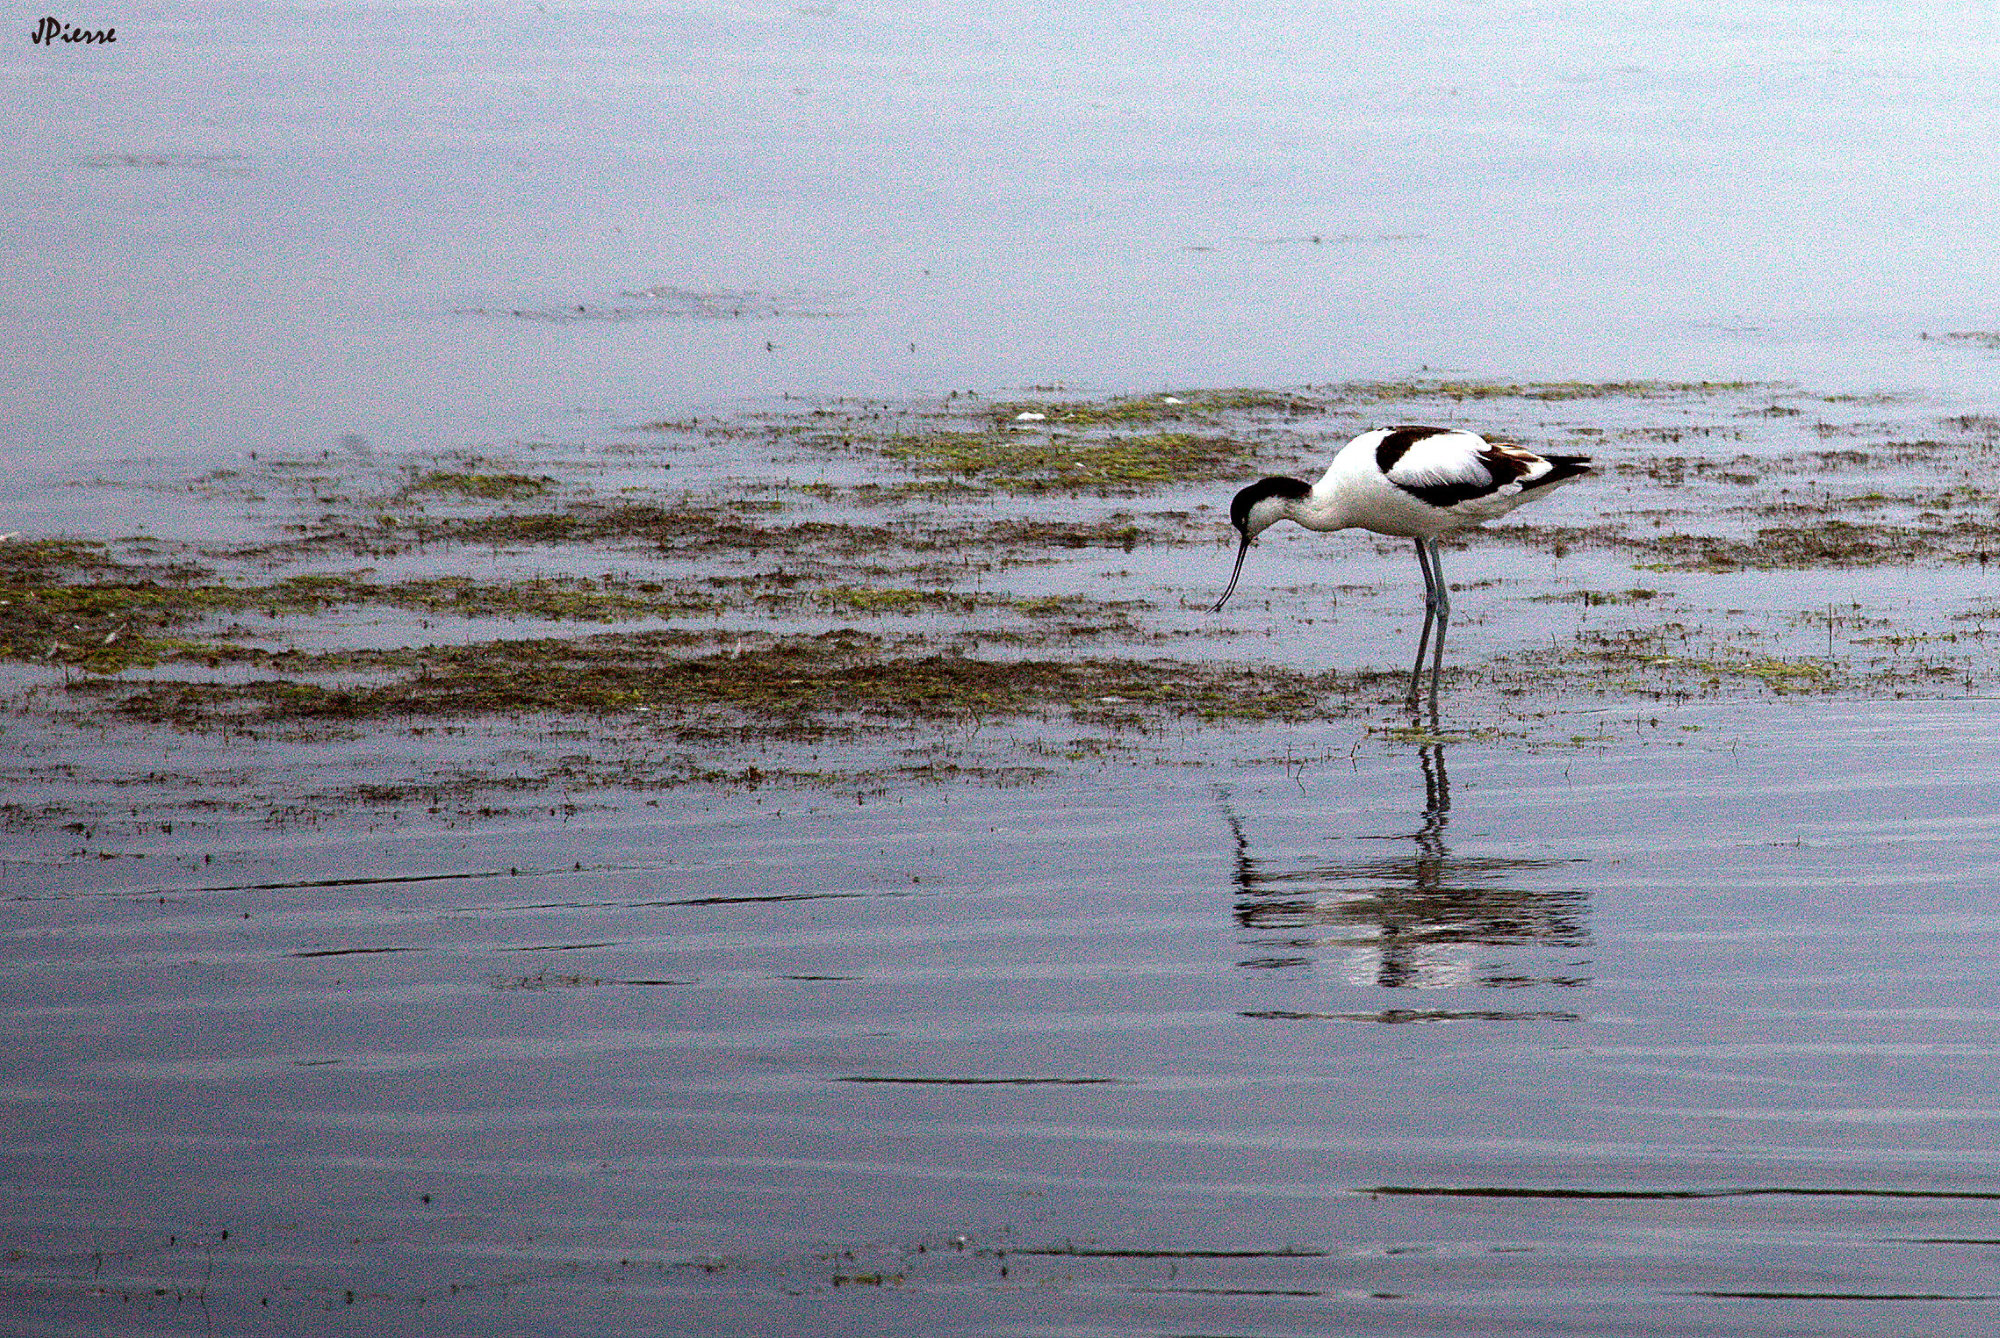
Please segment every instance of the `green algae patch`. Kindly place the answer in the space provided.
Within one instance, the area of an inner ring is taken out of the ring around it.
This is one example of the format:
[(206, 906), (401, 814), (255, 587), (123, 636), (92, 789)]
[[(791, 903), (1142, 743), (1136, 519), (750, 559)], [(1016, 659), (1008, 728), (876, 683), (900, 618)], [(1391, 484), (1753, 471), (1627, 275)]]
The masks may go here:
[[(962, 723), (1052, 714), (1116, 724), (1120, 706), (1212, 722), (1334, 718), (1338, 679), (1283, 670), (1124, 658), (998, 660), (944, 653), (900, 654), (876, 638), (844, 630), (742, 650), (687, 656), (683, 640), (651, 633), (488, 642), (377, 658), (373, 668), (395, 670), (385, 681), (334, 685), (312, 681), (311, 672), (333, 668), (333, 659), (300, 658), (295, 676), (238, 683), (154, 682), (114, 694), (115, 708), (126, 717), (193, 730), (301, 725), (345, 726), (392, 719), (643, 713), (668, 733), (685, 728), (702, 737), (718, 726), (748, 725), (767, 737), (816, 737), (844, 724)], [(342, 669), (361, 667), (362, 659), (348, 654), (336, 661)]]
[(1832, 684), (1834, 676), (1828, 665), (1816, 661), (1759, 657), (1732, 661), (1705, 661), (1691, 666), (1709, 674), (1733, 674), (1759, 679), (1777, 691), (1823, 688)]
[(1670, 381), (1656, 380), (1508, 382), (1438, 378), (1401, 381), (1351, 382), (1323, 388), (1323, 395), (1336, 402), (1371, 403), (1404, 400), (1441, 399), (1459, 403), (1510, 399), (1548, 403), (1595, 400), (1651, 400), (1718, 397), (1756, 389), (1782, 389), (1767, 382), (1739, 381)]
[[(370, 561), (453, 548), (517, 551), (540, 548), (646, 553), (673, 559), (774, 557), (790, 562), (915, 561), (973, 551), (996, 565), (1032, 556), (1035, 550), (1192, 542), (1183, 526), (1158, 523), (1124, 512), (1066, 520), (1000, 518), (944, 521), (925, 517), (898, 517), (897, 523), (871, 523), (853, 519), (776, 521), (765, 518), (773, 508), (752, 497), (682, 498), (670, 503), (586, 499), (553, 511), (456, 515), (382, 515), (364, 523), (337, 516), (298, 526), (289, 538), (229, 549), (217, 556), (244, 561), (287, 563), (336, 553)], [(830, 499), (906, 511), (915, 504), (956, 500), (874, 489), (864, 484)]]
[(651, 546), (663, 552), (690, 553), (744, 551), (787, 546), (809, 536), (792, 535), (759, 521), (754, 498), (680, 499), (670, 502), (616, 501), (588, 498), (552, 510), (479, 512), (451, 515), (381, 512), (365, 518), (340, 512), (289, 527), (291, 538), (230, 549), (222, 556), (281, 563), (333, 551), (368, 557), (386, 557), (450, 546), (498, 549), (589, 546), (601, 548)]
[(768, 607), (815, 601), (829, 611), (847, 616), (974, 615), (984, 613), (1011, 613), (1032, 621), (1087, 623), (1096, 628), (1136, 628), (1136, 617), (1150, 606), (1145, 601), (1129, 600), (1108, 601), (1073, 595), (1022, 597), (996, 592), (839, 585), (823, 587), (804, 595), (765, 595), (760, 598)]
[(1586, 607), (1614, 606), (1644, 604), (1661, 597), (1663, 593), (1655, 589), (1634, 587), (1623, 591), (1605, 591), (1585, 589), (1576, 591), (1535, 595), (1530, 597), (1530, 602), (1547, 603), (1576, 602)]
[(819, 592), (818, 598), (830, 608), (845, 613), (882, 614), (913, 614), (940, 607), (955, 609), (972, 607), (977, 597), (946, 592), (898, 588), (880, 588), (849, 586), (832, 586)]
[(957, 476), (1007, 491), (1030, 493), (1156, 487), (1236, 477), (1258, 453), (1257, 446), (1228, 436), (1173, 432), (1094, 436), (1038, 431), (1033, 424), (1016, 424), (987, 433), (939, 432), (890, 438), (879, 446), (882, 456), (919, 471)]
[(1237, 388), (1180, 391), (1151, 396), (1123, 396), (1094, 400), (1001, 401), (988, 405), (983, 416), (994, 430), (1039, 422), (1068, 427), (1131, 427), (1192, 420), (1211, 420), (1223, 415), (1257, 414), (1294, 416), (1322, 413), (1325, 405), (1310, 395), (1296, 392)]
[[(290, 652), (255, 643), (310, 634), (313, 624), (342, 611), (389, 608), (428, 618), (616, 623), (717, 618), (754, 609), (769, 615), (1016, 617), (1050, 637), (1082, 630), (1134, 631), (1143, 600), (1103, 601), (1080, 595), (1021, 597), (1003, 591), (921, 587), (850, 579), (900, 556), (910, 574), (962, 578), (968, 550), (979, 555), (977, 571), (1017, 562), (1048, 562), (1056, 552), (1086, 548), (1131, 549), (1167, 536), (1122, 512), (1073, 522), (1002, 519), (965, 526), (889, 526), (820, 522), (764, 527), (747, 520), (732, 507), (617, 507), (593, 516), (514, 517), (499, 530), (509, 538), (550, 540), (559, 531), (581, 546), (643, 534), (676, 558), (702, 562), (711, 575), (663, 582), (629, 574), (555, 575), (505, 581), (452, 573), (380, 582), (371, 568), (289, 573), (265, 582), (227, 583), (206, 567), (122, 561), (107, 544), (62, 540), (0, 546), (0, 660), (51, 663), (107, 674), (169, 662), (209, 665), (270, 660)], [(474, 516), (439, 527), (454, 539), (473, 534), (490, 541), (501, 518)], [(784, 565), (736, 571), (709, 559), (777, 559)], [(1035, 637), (1018, 629), (993, 633), (1017, 644)], [(268, 566), (273, 550), (259, 546), (253, 556)], [(320, 550), (314, 545), (285, 551), (302, 558)], [(439, 529), (426, 529), (426, 544), (438, 541)], [(231, 618), (265, 620), (251, 628)]]
[(1015, 399), (977, 403), (956, 400), (927, 413), (813, 411), (810, 419), (789, 425), (801, 441), (824, 449), (876, 455), (936, 482), (948, 480), (962, 488), (1020, 494), (1147, 491), (1195, 483), (1242, 479), (1297, 446), (1299, 433), (1316, 417), (1346, 419), (1327, 433), (1337, 446), (1358, 427), (1349, 416), (1365, 408), (1402, 403), (1405, 422), (1434, 411), (1438, 405), (1514, 401), (1537, 406), (1596, 401), (1720, 400), (1754, 391), (1766, 397), (1760, 410), (1795, 418), (1803, 413), (1768, 398), (1790, 388), (1770, 383), (1727, 381), (1492, 382), (1468, 379), (1420, 378), (1403, 381), (1361, 381), (1278, 391), (1254, 389), (1185, 390), (1142, 397)]
[(535, 618), (556, 621), (617, 622), (637, 619), (716, 615), (726, 604), (715, 596), (653, 582), (606, 577), (548, 577), (509, 582), (483, 581), (467, 576), (444, 576), (375, 584), (360, 575), (291, 577), (263, 590), (242, 590), (245, 602), (255, 604), (268, 595), (270, 612), (315, 611), (344, 606), (380, 605), (427, 614), (483, 619)]
[(556, 487), (556, 481), (551, 477), (502, 472), (477, 472), (434, 470), (419, 475), (403, 489), (405, 495), (440, 494), (475, 500), (517, 500), (541, 496)]
[(1932, 335), (1926, 332), (1920, 335), (1920, 340), (1933, 340), (1946, 343), (1990, 349), (2000, 349), (2000, 331), (1960, 331)]
[(1868, 523), (1826, 518), (1811, 524), (1765, 527), (1748, 536), (1677, 534), (1635, 537), (1625, 541), (1647, 558), (1637, 564), (1642, 570), (1725, 572), (1744, 569), (1763, 570), (1917, 565), (1921, 563), (1983, 561), (1986, 554), (2000, 551), (2000, 526), (1971, 517), (1950, 520), (1934, 514), (1928, 522), (1923, 516), (1903, 525), (1885, 521)]
[(0, 583), (0, 660), (59, 663), (94, 673), (115, 673), (168, 661), (219, 663), (269, 659), (282, 653), (241, 646), (241, 632), (213, 628), (205, 634), (162, 635), (221, 614), (259, 614), (269, 619), (318, 617), (337, 609), (376, 606), (467, 618), (613, 622), (649, 618), (711, 617), (726, 606), (712, 594), (672, 589), (658, 584), (574, 577), (486, 583), (467, 577), (436, 577), (378, 585), (359, 573), (294, 575), (263, 586), (151, 581), (86, 581), (40, 584)]
[(50, 539), (24, 543), (0, 543), (0, 659), (77, 666), (89, 672), (114, 672), (134, 664), (154, 664), (194, 644), (157, 635), (234, 604), (231, 596), (192, 582), (209, 573), (191, 565), (120, 562), (104, 543), (68, 539)]
[[(52, 569), (31, 585), (17, 572), (0, 572), (0, 659), (62, 664), (98, 675), (170, 662), (210, 664), (270, 659), (285, 653), (243, 647), (241, 628), (192, 631), (189, 626), (225, 614), (261, 614), (266, 618), (317, 618), (335, 610), (375, 606), (466, 618), (536, 618), (598, 622), (719, 615), (727, 604), (712, 594), (669, 588), (657, 582), (555, 578), (509, 582), (481, 582), (463, 575), (377, 584), (362, 574), (297, 574), (260, 587), (135, 578), (138, 569), (105, 559), (78, 573)], [(76, 580), (76, 576), (116, 576), (127, 580)]]
[(115, 569), (119, 565), (110, 557), (108, 545), (100, 541), (57, 537), (32, 540), (0, 542), (0, 578), (14, 584), (45, 579), (52, 575), (68, 571)]

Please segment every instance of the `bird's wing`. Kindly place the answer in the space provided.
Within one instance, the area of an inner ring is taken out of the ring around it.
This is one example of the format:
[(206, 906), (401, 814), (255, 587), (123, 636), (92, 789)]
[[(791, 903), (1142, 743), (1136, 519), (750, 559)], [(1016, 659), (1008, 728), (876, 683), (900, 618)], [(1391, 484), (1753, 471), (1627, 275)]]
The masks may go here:
[(1470, 432), (1442, 430), (1399, 429), (1385, 437), (1378, 451), (1378, 464), (1386, 478), (1397, 487), (1432, 506), (1447, 508), (1472, 499), (1517, 493), (1533, 464), (1545, 464), (1540, 458), (1511, 445), (1489, 443)]

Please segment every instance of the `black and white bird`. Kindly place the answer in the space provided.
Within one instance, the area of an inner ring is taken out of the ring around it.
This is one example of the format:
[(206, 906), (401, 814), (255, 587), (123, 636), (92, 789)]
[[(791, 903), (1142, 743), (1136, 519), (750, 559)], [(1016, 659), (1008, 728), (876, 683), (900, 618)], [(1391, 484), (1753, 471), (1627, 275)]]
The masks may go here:
[(1515, 444), (1489, 441), (1470, 431), (1424, 426), (1394, 426), (1368, 430), (1341, 449), (1316, 485), (1287, 477), (1266, 477), (1241, 489), (1232, 500), (1230, 520), (1242, 538), (1229, 584), (1213, 610), (1219, 611), (1236, 587), (1252, 539), (1272, 525), (1287, 519), (1315, 532), (1360, 527), (1380, 534), (1414, 539), (1425, 582), (1425, 618), (1410, 683), (1409, 706), (1416, 709), (1425, 655), (1435, 625), (1429, 705), (1433, 718), (1438, 712), (1438, 682), (1450, 605), (1438, 547), (1441, 535), (1483, 524), (1592, 471), (1589, 456), (1535, 454)]

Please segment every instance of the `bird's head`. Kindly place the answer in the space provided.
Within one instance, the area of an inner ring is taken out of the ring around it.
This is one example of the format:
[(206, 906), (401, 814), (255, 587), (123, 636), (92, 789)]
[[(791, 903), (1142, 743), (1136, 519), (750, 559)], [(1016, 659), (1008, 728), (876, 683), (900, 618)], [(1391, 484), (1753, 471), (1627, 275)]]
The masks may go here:
[(1219, 611), (1235, 589), (1251, 541), (1260, 533), (1288, 515), (1291, 505), (1310, 495), (1310, 485), (1290, 477), (1266, 477), (1239, 490), (1231, 501), (1230, 522), (1240, 535), (1240, 543), (1229, 585), (1211, 611)]

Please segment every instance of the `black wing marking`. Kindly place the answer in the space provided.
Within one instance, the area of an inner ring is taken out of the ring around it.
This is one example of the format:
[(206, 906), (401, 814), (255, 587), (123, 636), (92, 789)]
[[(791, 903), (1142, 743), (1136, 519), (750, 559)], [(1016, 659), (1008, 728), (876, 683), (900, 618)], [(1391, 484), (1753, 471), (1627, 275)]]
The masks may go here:
[(1473, 434), (1426, 426), (1403, 426), (1390, 430), (1376, 449), (1377, 465), (1392, 484), (1429, 505), (1443, 509), (1497, 492), (1532, 467), (1536, 458), (1514, 448), (1480, 445), (1475, 449), (1454, 450), (1448, 445), (1412, 452), (1412, 448), (1438, 437), (1454, 436), (1477, 443)]
[(1447, 434), (1452, 430), (1427, 426), (1404, 425), (1390, 429), (1378, 445), (1376, 451), (1377, 466), (1384, 475), (1388, 475), (1410, 447), (1419, 441), (1435, 436)]

